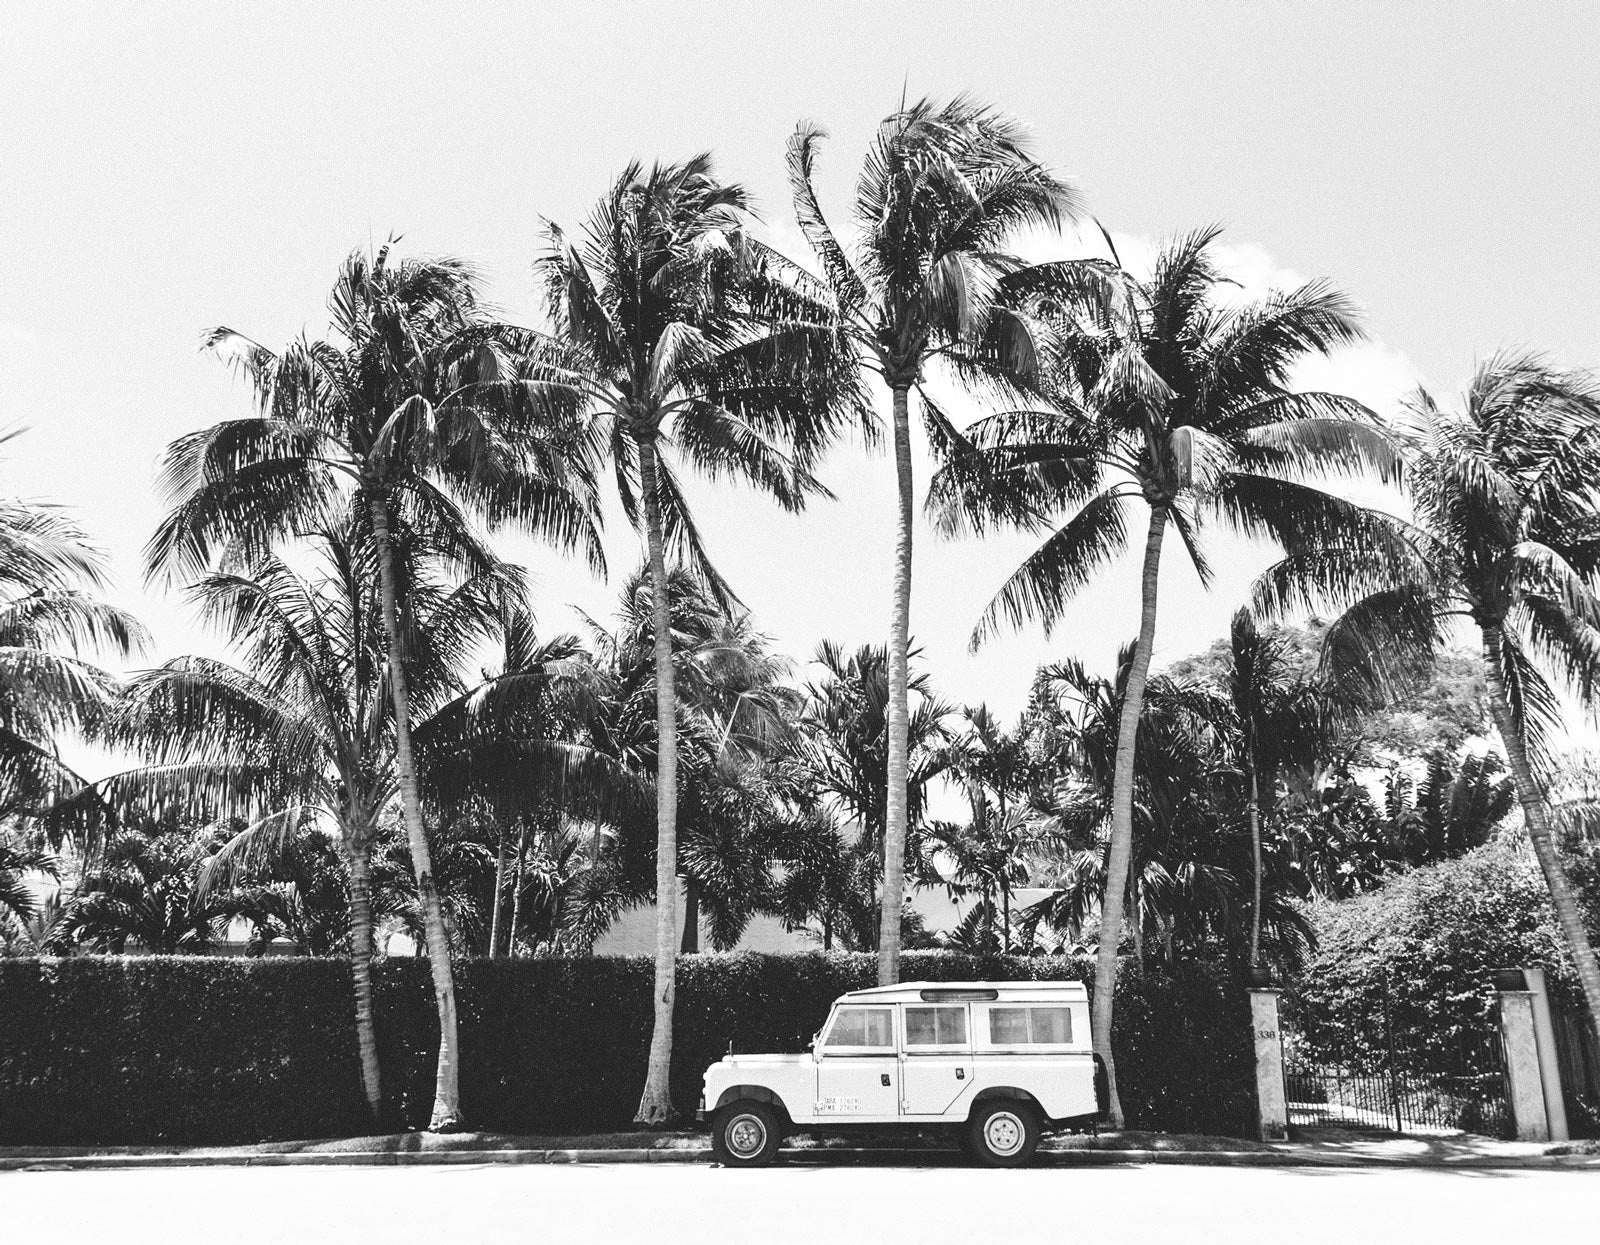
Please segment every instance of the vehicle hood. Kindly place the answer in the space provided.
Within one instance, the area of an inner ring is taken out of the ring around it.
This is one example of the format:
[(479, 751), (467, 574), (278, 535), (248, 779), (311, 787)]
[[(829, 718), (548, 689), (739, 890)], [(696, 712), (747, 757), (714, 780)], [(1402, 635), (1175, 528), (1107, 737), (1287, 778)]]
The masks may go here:
[(813, 1057), (809, 1054), (776, 1054), (739, 1054), (726, 1056), (712, 1067), (719, 1068), (763, 1068), (786, 1067), (813, 1063)]

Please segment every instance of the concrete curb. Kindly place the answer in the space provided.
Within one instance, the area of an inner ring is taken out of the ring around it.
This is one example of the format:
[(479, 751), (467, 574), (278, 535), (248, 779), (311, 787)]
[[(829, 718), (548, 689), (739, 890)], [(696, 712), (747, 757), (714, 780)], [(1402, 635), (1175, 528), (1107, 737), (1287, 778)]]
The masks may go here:
[[(382, 1167), (448, 1165), (702, 1163), (710, 1160), (707, 1149), (547, 1149), (521, 1150), (267, 1153), (263, 1154), (110, 1154), (69, 1156), (0, 1157), (0, 1172), (152, 1169), (202, 1167)], [(1384, 1156), (1313, 1152), (1118, 1150), (1043, 1150), (1036, 1153), (1033, 1166), (1055, 1168), (1163, 1165), (1242, 1167), (1457, 1170), (1600, 1170), (1600, 1155), (1549, 1155), (1499, 1158), (1491, 1156)], [(779, 1157), (780, 1164), (802, 1166), (946, 1166), (960, 1163), (955, 1151), (883, 1149), (788, 1150)]]

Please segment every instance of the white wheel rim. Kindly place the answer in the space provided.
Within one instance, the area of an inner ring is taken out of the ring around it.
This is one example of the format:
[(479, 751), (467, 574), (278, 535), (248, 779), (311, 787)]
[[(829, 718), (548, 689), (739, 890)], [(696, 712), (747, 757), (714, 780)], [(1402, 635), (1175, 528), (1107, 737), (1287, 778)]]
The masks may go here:
[(985, 1145), (995, 1156), (1008, 1157), (1020, 1151), (1025, 1141), (1026, 1131), (1021, 1118), (1007, 1110), (991, 1115), (984, 1125), (983, 1134)]
[(730, 1153), (742, 1158), (752, 1157), (760, 1152), (766, 1144), (767, 1131), (763, 1121), (751, 1114), (741, 1114), (729, 1121), (724, 1132)]

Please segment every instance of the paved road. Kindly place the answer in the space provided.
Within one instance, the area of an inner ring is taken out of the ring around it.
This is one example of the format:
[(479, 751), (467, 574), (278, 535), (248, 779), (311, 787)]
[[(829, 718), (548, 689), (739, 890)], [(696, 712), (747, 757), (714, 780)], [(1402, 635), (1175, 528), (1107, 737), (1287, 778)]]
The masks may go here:
[(964, 1168), (823, 1167), (794, 1164), (748, 1173), (697, 1165), (204, 1169), (0, 1174), (0, 1220), (10, 1241), (71, 1240), (168, 1245), (405, 1241), (424, 1245), (564, 1241), (687, 1243), (804, 1242), (809, 1245), (849, 1242), (981, 1245), (988, 1240), (1226, 1243), (1404, 1242), (1408, 1245), (1591, 1239), (1600, 1198), (1600, 1174), (1591, 1171), (1475, 1172), (1177, 1167), (987, 1171)]

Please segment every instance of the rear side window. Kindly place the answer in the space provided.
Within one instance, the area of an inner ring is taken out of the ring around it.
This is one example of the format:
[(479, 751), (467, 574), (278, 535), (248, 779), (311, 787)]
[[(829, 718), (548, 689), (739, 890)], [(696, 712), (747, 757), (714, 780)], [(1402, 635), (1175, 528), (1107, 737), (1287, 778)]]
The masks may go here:
[(839, 1009), (824, 1043), (824, 1048), (845, 1047), (894, 1048), (892, 1013), (890, 1008), (847, 1007)]
[(967, 1015), (965, 1006), (946, 1007), (906, 1007), (905, 1014), (907, 1047), (965, 1045), (967, 1041)]
[(1039, 1006), (989, 1008), (989, 1039), (991, 1044), (1005, 1046), (1066, 1044), (1072, 1042), (1071, 1009), (1067, 1007)]

